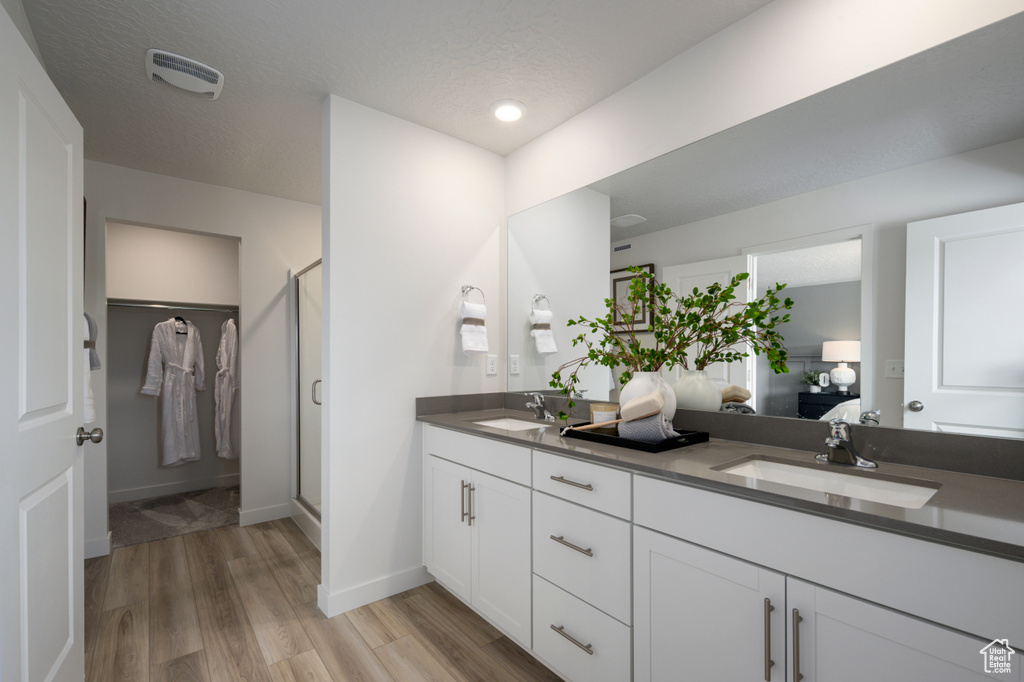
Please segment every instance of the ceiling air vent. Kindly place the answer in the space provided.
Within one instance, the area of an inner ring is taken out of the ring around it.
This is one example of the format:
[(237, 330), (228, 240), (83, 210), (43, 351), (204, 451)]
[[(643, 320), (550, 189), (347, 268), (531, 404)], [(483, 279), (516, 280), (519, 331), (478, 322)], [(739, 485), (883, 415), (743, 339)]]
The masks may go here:
[(213, 101), (219, 97), (223, 84), (223, 74), (215, 69), (196, 61), (179, 55), (156, 49), (149, 49), (146, 55), (146, 67), (147, 77), (156, 82), (170, 86), (188, 95)]

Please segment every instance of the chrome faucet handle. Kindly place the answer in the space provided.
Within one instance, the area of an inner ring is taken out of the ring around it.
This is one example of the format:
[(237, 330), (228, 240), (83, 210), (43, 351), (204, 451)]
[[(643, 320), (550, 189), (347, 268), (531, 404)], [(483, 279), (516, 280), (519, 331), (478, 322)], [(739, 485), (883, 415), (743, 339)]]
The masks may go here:
[(850, 430), (851, 424), (847, 420), (840, 418), (834, 418), (829, 421), (829, 436), (826, 440), (826, 444), (830, 445), (830, 447), (836, 447), (832, 444), (836, 441), (841, 441), (850, 442)]
[(851, 424), (846, 420), (838, 418), (829, 421), (829, 437), (825, 439), (825, 444), (829, 448), (828, 452), (819, 454), (814, 457), (819, 461), (856, 466), (860, 468), (877, 468), (877, 463), (861, 456), (852, 443), (851, 434)]
[(862, 412), (859, 417), (859, 423), (863, 425), (876, 426), (880, 425), (880, 415), (881, 411), (878, 409)]

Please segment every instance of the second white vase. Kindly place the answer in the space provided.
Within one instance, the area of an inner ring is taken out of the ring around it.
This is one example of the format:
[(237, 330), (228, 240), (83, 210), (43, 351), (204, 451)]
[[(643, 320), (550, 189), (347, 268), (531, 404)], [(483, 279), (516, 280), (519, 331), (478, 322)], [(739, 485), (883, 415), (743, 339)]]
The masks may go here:
[(644, 395), (656, 390), (660, 391), (665, 401), (661, 412), (670, 420), (674, 418), (676, 407), (676, 396), (672, 388), (661, 376), (658, 372), (634, 372), (632, 378), (620, 391), (619, 402), (620, 406), (633, 399)]
[(681, 409), (693, 409), (715, 411), (720, 410), (722, 403), (722, 392), (707, 376), (703, 370), (682, 370), (682, 376), (673, 386), (677, 407)]

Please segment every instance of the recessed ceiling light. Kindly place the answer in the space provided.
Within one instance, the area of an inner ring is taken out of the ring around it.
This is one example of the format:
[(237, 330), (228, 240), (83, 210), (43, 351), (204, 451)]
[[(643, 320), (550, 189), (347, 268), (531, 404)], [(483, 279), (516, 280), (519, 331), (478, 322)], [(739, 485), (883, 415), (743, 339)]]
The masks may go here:
[(611, 227), (620, 228), (625, 228), (637, 225), (647, 221), (646, 218), (637, 214), (626, 214), (610, 220)]
[(525, 109), (525, 105), (515, 100), (508, 99), (495, 102), (491, 107), (492, 113), (500, 120), (506, 122), (513, 122), (521, 118)]

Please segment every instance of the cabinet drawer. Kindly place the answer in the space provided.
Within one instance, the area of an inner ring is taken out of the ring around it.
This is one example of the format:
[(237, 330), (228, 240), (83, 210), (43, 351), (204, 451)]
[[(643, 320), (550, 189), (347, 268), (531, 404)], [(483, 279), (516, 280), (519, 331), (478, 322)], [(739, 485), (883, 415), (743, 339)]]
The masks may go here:
[(631, 476), (628, 472), (543, 452), (533, 451), (533, 488), (572, 501), (627, 520), (631, 518)]
[(529, 449), (494, 440), (428, 425), (425, 425), (423, 435), (424, 450), (425, 454), (449, 460), (526, 486), (530, 485), (531, 458)]
[[(620, 682), (631, 679), (631, 643), (630, 628), (537, 576), (533, 577), (533, 597), (534, 601), (533, 640), (535, 653), (571, 682)], [(580, 644), (575, 644), (568, 636)], [(553, 627), (562, 629), (556, 632)]]
[[(628, 523), (541, 493), (533, 492), (533, 542), (534, 572), (556, 585), (627, 624), (631, 623), (631, 542), (631, 527)], [(570, 543), (580, 549), (575, 549), (562, 543)]]

